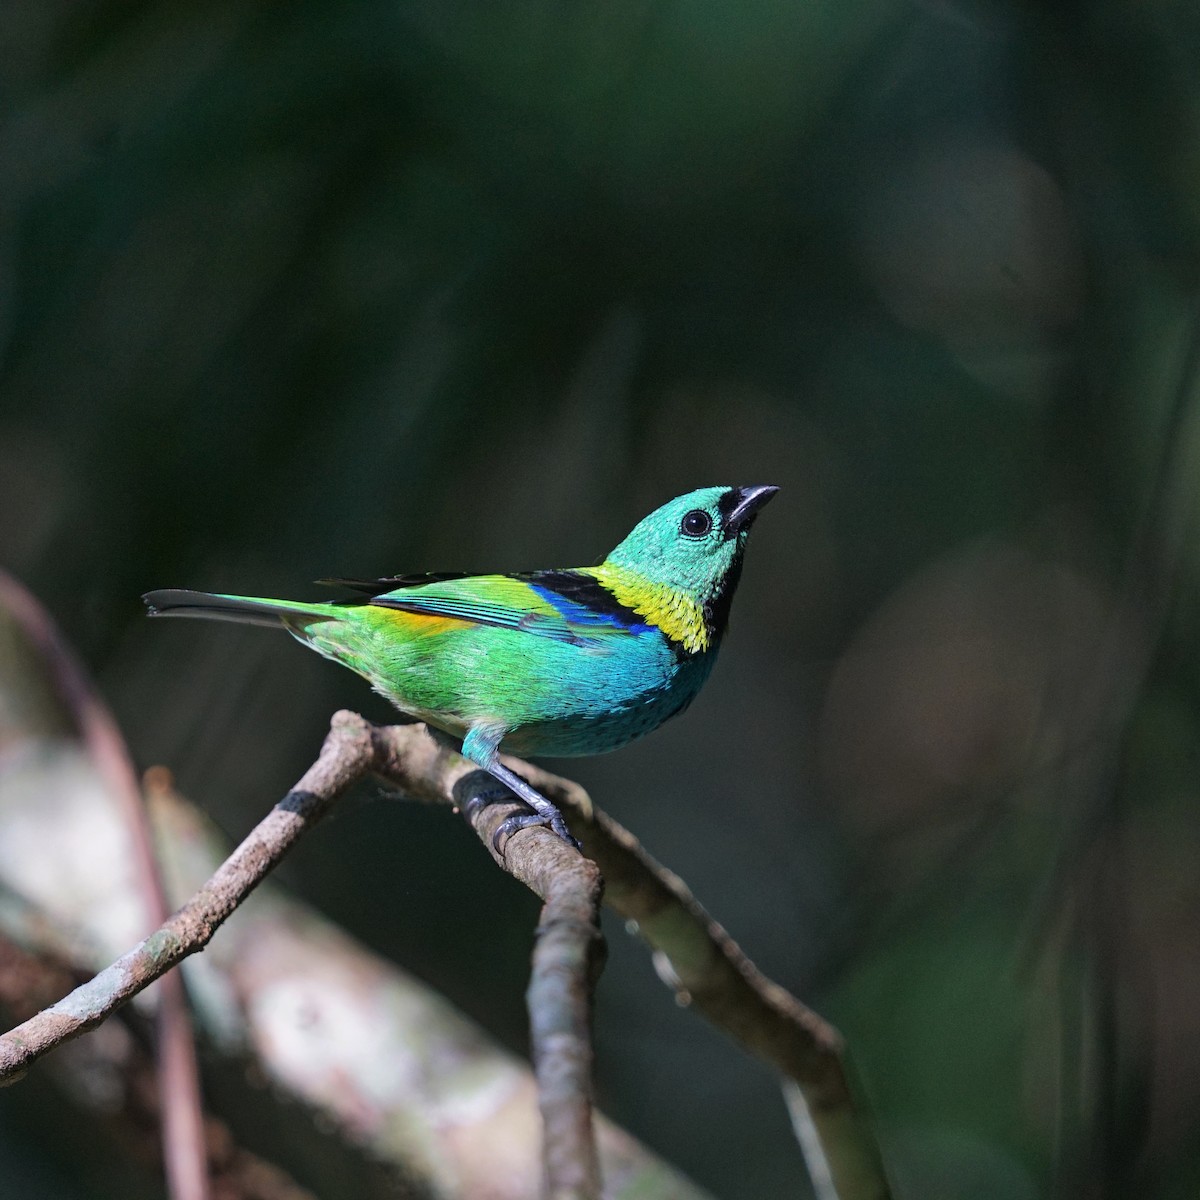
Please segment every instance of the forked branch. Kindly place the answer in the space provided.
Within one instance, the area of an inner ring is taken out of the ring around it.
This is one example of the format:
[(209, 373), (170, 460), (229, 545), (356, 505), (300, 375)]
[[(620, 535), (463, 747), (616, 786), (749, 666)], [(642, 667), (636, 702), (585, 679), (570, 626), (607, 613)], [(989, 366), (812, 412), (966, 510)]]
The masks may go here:
[(492, 833), (516, 805), (479, 805), (480, 794), (494, 791), (494, 782), (419, 725), (376, 727), (354, 713), (337, 713), (318, 759), (199, 891), (154, 934), (66, 998), (0, 1037), (0, 1082), (12, 1081), (43, 1053), (94, 1026), (181, 960), (204, 947), (220, 925), (342, 793), (360, 779), (374, 773), (415, 799), (461, 808), (496, 861), (545, 900), (529, 989), (532, 1041), (545, 1127), (547, 1190), (555, 1200), (587, 1200), (600, 1194), (590, 1108), (590, 992), (602, 960), (596, 913), (604, 876), (606, 901), (632, 922), (665, 964), (678, 994), (751, 1052), (797, 1085), (809, 1111), (834, 1188), (841, 1200), (886, 1200), (890, 1193), (874, 1136), (848, 1085), (840, 1037), (831, 1026), (755, 968), (724, 930), (709, 917), (679, 879), (652, 860), (628, 832), (594, 808), (581, 788), (522, 762), (513, 766), (562, 808), (587, 857), (583, 859), (545, 829), (529, 829), (510, 838), (501, 855), (491, 850)]

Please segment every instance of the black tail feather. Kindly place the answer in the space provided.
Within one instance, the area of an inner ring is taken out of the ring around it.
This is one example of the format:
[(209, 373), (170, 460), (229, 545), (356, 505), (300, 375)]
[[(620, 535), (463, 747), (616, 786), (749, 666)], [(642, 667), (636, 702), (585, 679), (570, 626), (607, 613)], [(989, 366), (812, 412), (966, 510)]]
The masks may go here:
[(150, 616), (178, 616), (229, 621), (277, 628), (287, 624), (288, 616), (304, 616), (310, 620), (319, 619), (317, 615), (307, 611), (301, 606), (293, 610), (249, 598), (230, 597), (183, 589), (162, 589), (147, 593), (142, 597)]

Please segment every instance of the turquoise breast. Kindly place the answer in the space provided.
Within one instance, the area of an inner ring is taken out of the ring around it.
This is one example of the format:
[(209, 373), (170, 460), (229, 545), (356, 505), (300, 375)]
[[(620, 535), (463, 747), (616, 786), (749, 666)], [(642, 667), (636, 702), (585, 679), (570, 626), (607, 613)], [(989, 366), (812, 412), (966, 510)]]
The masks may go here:
[(503, 751), (523, 756), (584, 756), (611, 751), (643, 736), (686, 709), (698, 693), (713, 667), (716, 656), (715, 650), (680, 663), (670, 685), (632, 697), (622, 707), (603, 713), (532, 722), (505, 738), (500, 744)]

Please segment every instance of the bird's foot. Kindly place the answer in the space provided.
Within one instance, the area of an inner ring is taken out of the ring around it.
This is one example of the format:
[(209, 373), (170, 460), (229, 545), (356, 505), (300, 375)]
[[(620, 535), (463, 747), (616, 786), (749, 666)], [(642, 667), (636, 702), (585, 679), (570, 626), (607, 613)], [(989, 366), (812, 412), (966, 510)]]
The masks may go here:
[(519, 800), (533, 811), (514, 814), (501, 822), (492, 837), (492, 845), (497, 854), (504, 856), (502, 843), (521, 829), (537, 825), (544, 825), (569, 845), (578, 850), (582, 849), (581, 845), (571, 834), (560, 810), (518, 774), (492, 756), (484, 765), (484, 769), (496, 782), (495, 786), (478, 788), (478, 777), (465, 777), (455, 786), (456, 797), (463, 792), (469, 793), (460, 802), (460, 806), (472, 821), (482, 808), (502, 800), (508, 801)]
[(561, 814), (556, 808), (550, 814), (535, 812), (515, 814), (502, 821), (493, 834), (492, 843), (497, 853), (504, 853), (501, 843), (519, 830), (537, 825), (546, 826), (576, 850), (582, 851), (582, 845), (570, 832)]

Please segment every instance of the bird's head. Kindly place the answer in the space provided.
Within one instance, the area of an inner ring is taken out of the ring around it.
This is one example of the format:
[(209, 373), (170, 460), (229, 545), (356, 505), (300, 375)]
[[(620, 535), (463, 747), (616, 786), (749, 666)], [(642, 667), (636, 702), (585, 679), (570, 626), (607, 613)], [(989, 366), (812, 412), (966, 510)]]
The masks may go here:
[(635, 572), (651, 585), (659, 585), (684, 594), (702, 608), (710, 632), (719, 638), (728, 617), (729, 605), (740, 574), (743, 553), (750, 528), (761, 509), (779, 489), (770, 485), (721, 486), (702, 488), (673, 499), (643, 519), (609, 555), (605, 564)]

